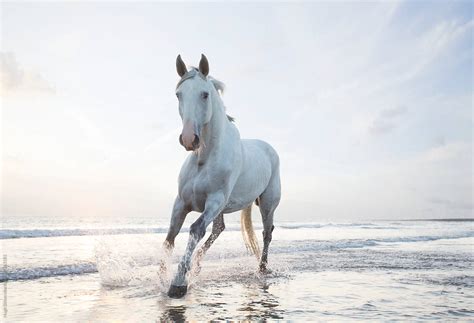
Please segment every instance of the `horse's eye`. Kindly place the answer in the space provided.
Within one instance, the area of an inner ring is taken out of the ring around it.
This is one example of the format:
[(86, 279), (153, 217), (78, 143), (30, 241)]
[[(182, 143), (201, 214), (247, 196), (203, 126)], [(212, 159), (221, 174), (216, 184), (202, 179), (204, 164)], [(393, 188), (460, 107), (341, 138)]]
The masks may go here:
[(179, 93), (175, 93), (177, 98), (179, 99), (180, 96)]
[(202, 92), (202, 97), (203, 99), (207, 99), (209, 95), (209, 93), (207, 92)]

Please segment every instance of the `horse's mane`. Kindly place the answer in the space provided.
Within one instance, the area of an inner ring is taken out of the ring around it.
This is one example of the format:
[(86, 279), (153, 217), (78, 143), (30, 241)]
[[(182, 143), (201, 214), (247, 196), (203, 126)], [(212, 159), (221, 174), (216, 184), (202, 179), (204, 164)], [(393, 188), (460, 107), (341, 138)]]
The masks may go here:
[[(211, 76), (208, 76), (208, 78), (213, 85), (216, 90), (219, 94), (221, 97), (224, 92), (226, 87), (225, 84), (223, 82), (216, 79)], [(227, 117), (230, 122), (234, 122), (235, 120), (235, 118), (227, 114), (226, 115)], [(226, 109), (226, 107), (224, 104), (224, 109)]]
[[(201, 78), (206, 79), (206, 77), (200, 72), (198, 68), (191, 66), (189, 71), (184, 75), (178, 83), (176, 87), (177, 88), (183, 82), (187, 79), (191, 78), (197, 75), (199, 75)], [(213, 85), (220, 97), (224, 93), (225, 89), (225, 85), (223, 82), (216, 79), (209, 75), (207, 78)], [(230, 122), (234, 122), (235, 118), (226, 114), (227, 118)], [(225, 105), (224, 104), (224, 109), (226, 109)]]
[(222, 95), (224, 93), (225, 89), (225, 84), (223, 82), (216, 79), (211, 76), (208, 77), (211, 82), (220, 95)]

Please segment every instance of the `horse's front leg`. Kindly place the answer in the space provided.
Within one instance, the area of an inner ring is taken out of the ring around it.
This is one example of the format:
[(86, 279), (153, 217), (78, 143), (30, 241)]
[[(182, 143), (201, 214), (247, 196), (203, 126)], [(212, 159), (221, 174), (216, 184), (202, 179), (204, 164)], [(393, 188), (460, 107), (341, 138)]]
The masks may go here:
[(219, 236), (225, 229), (225, 225), (224, 220), (223, 213), (220, 213), (213, 222), (212, 231), (209, 237), (206, 241), (196, 253), (196, 254), (193, 260), (193, 267), (196, 269), (195, 272), (199, 272), (200, 270), (200, 266), (199, 264), (201, 260), (204, 256), (207, 251)]
[[(167, 236), (163, 244), (163, 248), (165, 256), (165, 258), (170, 258), (171, 254), (174, 247), (174, 243), (175, 239), (181, 228), (186, 217), (189, 212), (181, 198), (177, 197), (175, 200), (174, 204)], [(160, 274), (166, 273), (166, 263), (164, 258), (160, 263)]]
[(177, 273), (172, 283), (168, 292), (168, 296), (175, 298), (181, 298), (187, 293), (187, 288), (186, 273), (191, 269), (191, 261), (194, 250), (199, 242), (205, 235), (207, 226), (219, 215), (224, 208), (225, 200), (223, 193), (217, 193), (212, 195), (209, 195), (206, 201), (204, 211), (198, 219), (191, 225), (190, 229), (189, 238), (186, 250), (179, 264)]

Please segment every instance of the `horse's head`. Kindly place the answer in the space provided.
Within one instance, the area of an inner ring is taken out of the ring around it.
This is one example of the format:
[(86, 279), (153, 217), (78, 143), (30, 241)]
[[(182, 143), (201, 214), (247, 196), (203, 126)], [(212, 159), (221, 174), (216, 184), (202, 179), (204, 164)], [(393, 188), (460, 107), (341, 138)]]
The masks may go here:
[(200, 138), (203, 127), (211, 120), (212, 112), (212, 106), (211, 102), (212, 96), (217, 93), (212, 83), (208, 78), (209, 66), (206, 56), (202, 54), (198, 69), (192, 68), (189, 72), (179, 54), (176, 61), (176, 66), (177, 72), (181, 79), (178, 84), (176, 90), (176, 94), (179, 101), (179, 111), (183, 124), (183, 129), (179, 139), (180, 143), (184, 146), (187, 151), (199, 149), (200, 143)]

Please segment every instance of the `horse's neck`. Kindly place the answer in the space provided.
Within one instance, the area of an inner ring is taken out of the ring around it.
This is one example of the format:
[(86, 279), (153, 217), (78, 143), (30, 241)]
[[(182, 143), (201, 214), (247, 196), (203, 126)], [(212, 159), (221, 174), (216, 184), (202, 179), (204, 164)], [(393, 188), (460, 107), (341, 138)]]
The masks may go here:
[(214, 99), (212, 116), (210, 122), (205, 126), (203, 140), (203, 144), (198, 153), (198, 159), (200, 163), (204, 163), (208, 159), (210, 155), (214, 153), (218, 153), (225, 144), (225, 140), (229, 137), (225, 135), (229, 130), (229, 122), (226, 115), (222, 102), (218, 99)]

